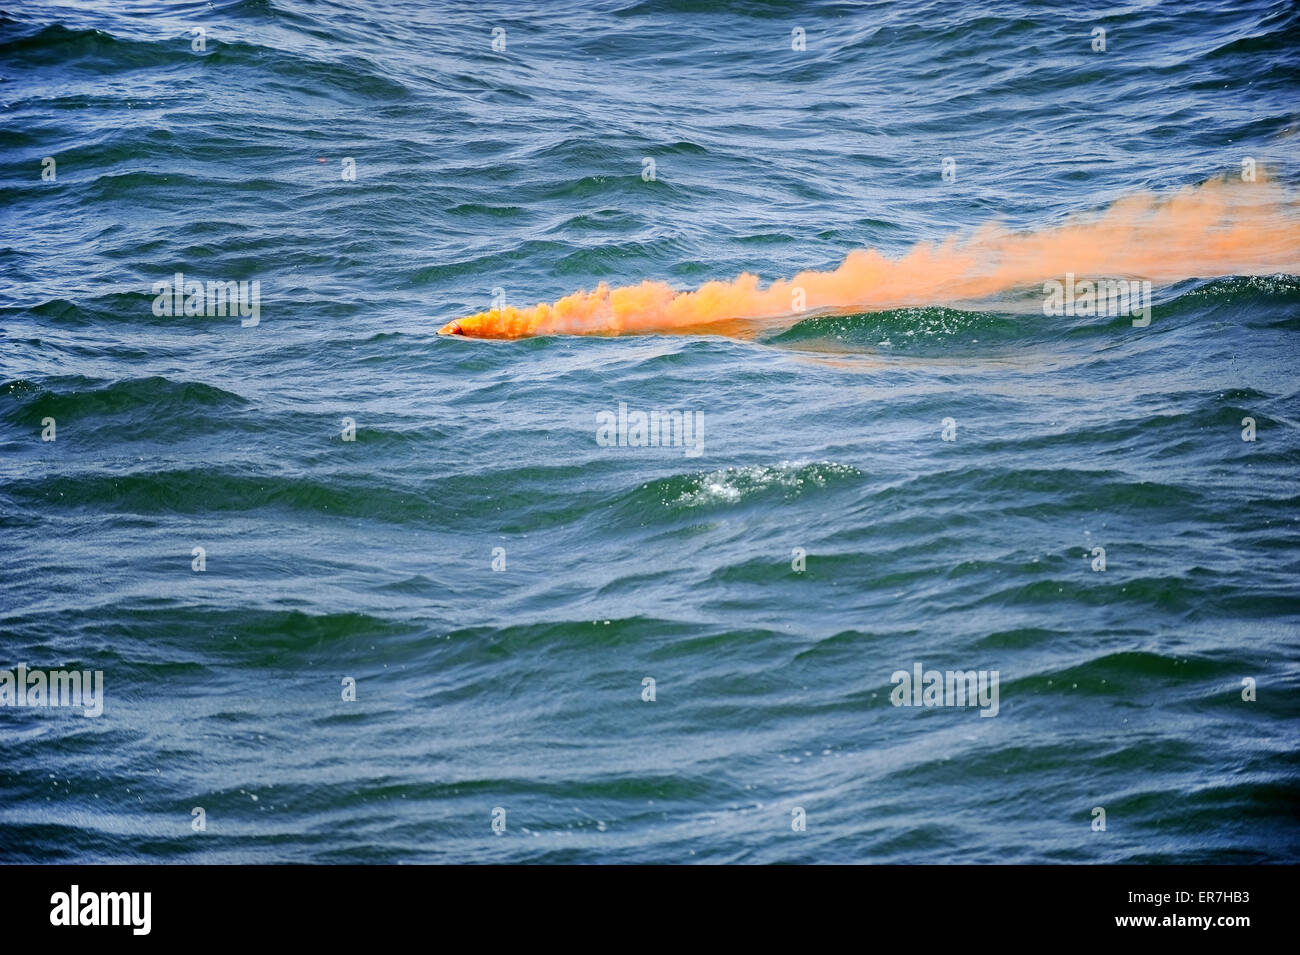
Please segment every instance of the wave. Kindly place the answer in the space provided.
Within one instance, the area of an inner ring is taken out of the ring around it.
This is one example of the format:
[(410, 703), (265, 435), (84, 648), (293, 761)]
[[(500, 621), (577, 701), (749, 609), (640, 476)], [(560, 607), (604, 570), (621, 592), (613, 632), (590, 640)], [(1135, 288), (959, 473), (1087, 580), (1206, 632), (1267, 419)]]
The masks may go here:
[(830, 462), (784, 463), (775, 466), (759, 465), (726, 468), (697, 474), (677, 475), (648, 483), (633, 495), (636, 506), (655, 503), (672, 510), (689, 510), (695, 508), (732, 505), (755, 498), (776, 496), (787, 500), (795, 498), (812, 488), (822, 488), (841, 480), (862, 477), (861, 472), (852, 466)]

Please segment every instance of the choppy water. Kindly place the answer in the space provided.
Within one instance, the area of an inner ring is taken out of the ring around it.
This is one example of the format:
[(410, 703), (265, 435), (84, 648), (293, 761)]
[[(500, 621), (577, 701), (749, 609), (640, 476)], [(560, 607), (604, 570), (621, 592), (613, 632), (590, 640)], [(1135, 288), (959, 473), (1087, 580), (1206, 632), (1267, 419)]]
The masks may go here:
[[(1018, 228), (1237, 169), (1244, 154), (1295, 182), (1300, 18), (1293, 3), (1065, 4), (654, 2), (319, 4), (247, 0), (222, 3), (21, 4), (0, 16), (0, 667), (102, 669), (107, 697), (98, 720), (64, 710), (0, 709), (0, 859), (83, 861), (1209, 862), (1297, 860), (1298, 517), (1300, 277), (1207, 277), (1159, 288), (1149, 328), (1123, 318), (1044, 318), (1037, 288), (978, 311), (933, 307), (816, 320), (749, 341), (714, 336), (539, 338), (501, 344), (436, 337), (441, 322), (489, 307), (495, 288), (522, 305), (604, 282), (662, 279), (684, 288), (749, 270), (767, 280), (833, 264), (866, 244), (891, 252), (998, 216)], [(924, 667), (1000, 672), (1000, 712), (891, 706), (892, 672)], [(260, 281), (260, 324), (229, 317), (154, 316), (152, 286), (179, 271), (196, 280)], [(599, 446), (595, 415), (618, 406), (703, 412), (702, 450)], [(1094, 25), (1107, 28), (1107, 52), (1089, 49)]]

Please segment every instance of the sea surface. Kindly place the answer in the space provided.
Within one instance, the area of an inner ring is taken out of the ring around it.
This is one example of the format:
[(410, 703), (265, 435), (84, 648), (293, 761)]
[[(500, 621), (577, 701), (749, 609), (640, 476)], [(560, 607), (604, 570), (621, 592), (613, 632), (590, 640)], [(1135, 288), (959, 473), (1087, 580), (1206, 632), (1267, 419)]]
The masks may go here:
[[(749, 271), (770, 282), (870, 246), (892, 256), (990, 220), (1036, 229), (1140, 190), (1166, 191), (1238, 171), (1248, 155), (1284, 184), (1300, 181), (1300, 9), (1294, 3), (742, 2), (738, 0), (308, 3), (16, 2), (0, 12), (0, 668), (103, 671), (103, 715), (66, 708), (0, 707), (0, 862), (185, 863), (1207, 863), (1300, 861), (1300, 276), (1194, 276), (1156, 288), (1150, 326), (1119, 317), (1043, 316), (1041, 288), (1022, 289), (981, 310), (933, 305), (799, 320), (758, 335), (555, 336), (500, 342), (436, 336), (443, 322), (494, 306), (549, 301), (581, 288), (660, 279), (684, 290)], [(892, 705), (892, 674), (914, 668), (999, 673), (998, 708)], [(259, 282), (258, 317), (156, 314), (154, 287), (183, 281)], [(602, 445), (597, 417), (677, 409), (703, 421), (694, 448)]]

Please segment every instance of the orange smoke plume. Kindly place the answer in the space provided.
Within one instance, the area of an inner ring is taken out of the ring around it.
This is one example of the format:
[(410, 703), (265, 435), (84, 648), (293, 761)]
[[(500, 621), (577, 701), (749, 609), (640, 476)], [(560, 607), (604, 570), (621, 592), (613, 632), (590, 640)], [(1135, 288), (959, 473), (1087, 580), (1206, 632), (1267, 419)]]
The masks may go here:
[(658, 280), (612, 288), (601, 282), (593, 291), (578, 291), (549, 304), (493, 309), (446, 323), (438, 333), (505, 339), (542, 335), (671, 333), (706, 330), (738, 335), (792, 323), (810, 314), (855, 312), (972, 301), (1073, 273), (1081, 276), (1147, 279), (1158, 285), (1191, 277), (1300, 273), (1300, 210), (1278, 185), (1265, 180), (1261, 169), (1255, 182), (1221, 178), (1164, 195), (1142, 193), (1119, 200), (1100, 213), (1075, 217), (1038, 231), (1018, 233), (989, 222), (965, 237), (952, 236), (939, 243), (919, 242), (899, 258), (890, 258), (873, 249), (855, 250), (833, 271), (804, 271), (761, 288), (759, 277), (746, 273), (730, 281), (711, 281), (692, 291), (679, 291)]

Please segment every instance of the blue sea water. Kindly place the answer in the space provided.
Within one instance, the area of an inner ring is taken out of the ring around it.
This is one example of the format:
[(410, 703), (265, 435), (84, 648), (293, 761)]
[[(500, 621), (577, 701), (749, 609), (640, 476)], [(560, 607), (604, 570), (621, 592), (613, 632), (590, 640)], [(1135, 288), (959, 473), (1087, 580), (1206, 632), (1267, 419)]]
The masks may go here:
[[(1154, 320), (1043, 316), (1036, 288), (979, 310), (935, 306), (805, 320), (751, 339), (706, 335), (536, 338), (504, 343), (437, 337), (440, 324), (504, 299), (522, 306), (599, 284), (661, 279), (683, 289), (748, 271), (770, 281), (871, 246), (891, 255), (992, 219), (1034, 229), (1143, 189), (1168, 190), (1233, 171), (1250, 155), (1286, 184), (1297, 177), (1300, 11), (1293, 3), (767, 2), (704, 0), (497, 3), (21, 2), (0, 16), (0, 668), (102, 670), (104, 712), (0, 707), (0, 862), (1294, 862), (1298, 860), (1300, 276), (1196, 276), (1155, 290)], [(924, 668), (999, 672), (999, 709), (892, 706), (892, 674)], [(702, 413), (699, 449), (601, 446), (595, 420), (620, 406)], [(186, 279), (259, 282), (259, 319), (154, 314), (155, 283)]]

